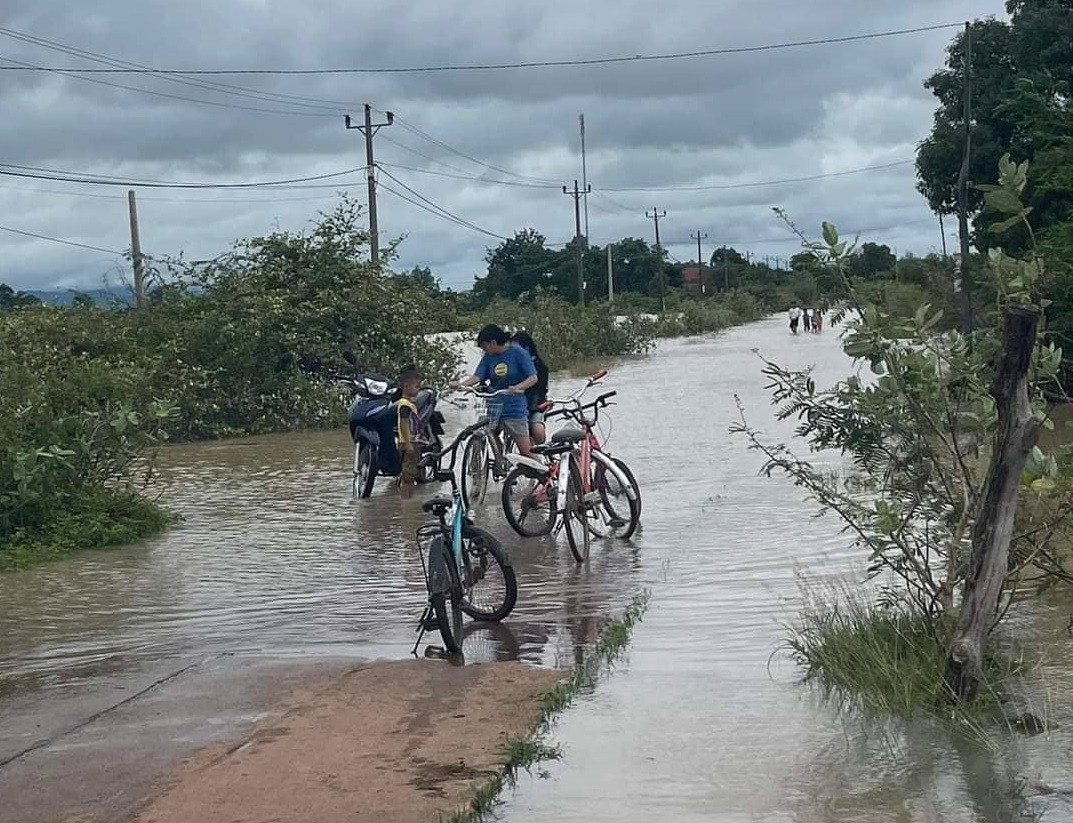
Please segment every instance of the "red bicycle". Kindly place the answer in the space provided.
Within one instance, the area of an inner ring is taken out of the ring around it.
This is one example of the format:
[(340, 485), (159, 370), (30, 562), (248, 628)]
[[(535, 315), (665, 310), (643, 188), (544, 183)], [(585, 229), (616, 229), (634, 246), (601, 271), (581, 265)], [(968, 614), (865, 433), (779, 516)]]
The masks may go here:
[(549, 401), (545, 406), (553, 409), (547, 417), (563, 416), (569, 424), (553, 434), (549, 443), (533, 450), (548, 458), (548, 464), (518, 456), (507, 458), (515, 465), (504, 481), (502, 499), (505, 516), (516, 532), (523, 536), (537, 536), (550, 533), (558, 527), (565, 527), (570, 548), (578, 562), (584, 562), (589, 554), (591, 536), (630, 538), (639, 524), (641, 505), (640, 491), (635, 477), (626, 463), (605, 451), (596, 432), (600, 411), (608, 406), (617, 392), (607, 392), (584, 406), (578, 398), (607, 374), (603, 371), (589, 378), (585, 385), (568, 399)]

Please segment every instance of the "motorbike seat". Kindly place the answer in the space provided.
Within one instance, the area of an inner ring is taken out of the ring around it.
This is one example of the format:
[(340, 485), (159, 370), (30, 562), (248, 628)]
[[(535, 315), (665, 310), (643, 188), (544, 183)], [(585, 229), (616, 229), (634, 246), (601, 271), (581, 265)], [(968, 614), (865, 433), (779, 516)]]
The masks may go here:
[(575, 443), (580, 442), (586, 438), (585, 433), (579, 428), (570, 426), (559, 430), (552, 435), (551, 440), (552, 443)]
[(426, 513), (443, 514), (447, 512), (453, 504), (452, 496), (440, 494), (433, 497), (427, 500), (422, 504), (422, 508)]

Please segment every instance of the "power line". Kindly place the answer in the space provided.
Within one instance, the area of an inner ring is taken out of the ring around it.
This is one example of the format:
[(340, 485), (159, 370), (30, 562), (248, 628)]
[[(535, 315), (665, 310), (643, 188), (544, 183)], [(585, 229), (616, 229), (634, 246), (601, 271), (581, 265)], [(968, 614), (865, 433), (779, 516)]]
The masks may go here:
[(520, 180), (499, 180), (487, 177), (479, 177), (468, 174), (452, 174), (448, 172), (438, 172), (433, 168), (425, 168), (399, 163), (387, 163), (381, 162), (377, 164), (394, 168), (405, 168), (406, 171), (434, 175), (438, 177), (450, 177), (456, 180), (470, 180), (496, 186), (515, 186), (530, 189), (556, 189), (560, 188), (551, 183), (535, 182), (524, 182)]
[[(139, 197), (139, 202), (152, 202), (186, 204), (225, 204), (232, 203), (271, 204), (289, 202), (303, 202), (323, 200), (334, 198), (333, 193), (308, 196), (280, 198), (187, 198)], [(61, 191), (49, 189), (30, 189), (0, 184), (0, 188), (4, 188), (22, 194), (46, 194), (62, 196), (71, 196), (110, 200), (128, 200), (126, 196), (83, 191)]]
[[(155, 69), (113, 68), (91, 69), (63, 68), (58, 70), (82, 73), (110, 73), (176, 75), (304, 75), (412, 73), (569, 67), (674, 60), (725, 55), (753, 53), (821, 45), (838, 44), (928, 32), (960, 27), (964, 24), (959, 22), (835, 37), (774, 43), (770, 44), (643, 55), (501, 63), (432, 65), (397, 67), (365, 67), (314, 69)], [(29, 67), (18, 70), (56, 70), (45, 67)]]
[[(226, 93), (274, 102), (294, 103), (307, 106), (332, 107), (329, 111), (336, 114), (340, 108), (344, 109), (355, 107), (355, 103), (347, 101), (339, 101), (305, 96), (291, 95), (267, 91), (213, 81), (196, 81), (164, 74), (159, 78), (174, 82), (212, 90), (222, 90)], [(117, 68), (129, 68), (143, 70), (148, 73), (159, 74), (153, 67), (143, 64), (112, 57), (54, 41), (37, 35), (33, 35), (0, 26), (0, 34), (25, 42)]]
[(519, 174), (479, 159), (470, 155), (431, 135), (415, 126), (396, 114), (396, 119), (403, 128), (451, 152), (478, 165), (488, 168), (511, 177), (515, 177), (519, 179), (547, 184), (555, 182), (547, 178), (538, 178)]
[[(206, 90), (264, 102), (279, 102), (319, 109), (320, 114), (338, 114), (338, 106), (346, 107), (348, 105), (331, 101), (322, 101), (289, 95), (282, 95), (219, 82), (187, 79), (179, 76), (159, 76), (160, 80)], [(106, 65), (115, 68), (132, 68), (153, 72), (152, 67), (142, 64), (111, 57), (12, 29), (0, 27), (0, 34), (19, 41)], [(329, 103), (334, 108), (328, 108), (321, 103)], [(136, 89), (148, 93), (157, 93), (149, 90)], [(29, 66), (35, 65), (23, 63), (20, 65)]]
[(396, 191), (389, 189), (385, 184), (379, 184), (396, 196), (422, 208), (432, 213), (475, 231), (500, 240), (508, 240), (509, 238), (482, 228), (454, 214), (413, 189), (385, 170), (381, 169), (381, 172), (423, 203), (415, 201)]
[(88, 173), (52, 169), (14, 164), (0, 163), (0, 175), (96, 185), (152, 188), (217, 189), (256, 188), (270, 186), (281, 186), (339, 177), (361, 171), (365, 167), (357, 167), (319, 175), (280, 180), (243, 183), (224, 183), (178, 182), (151, 180), (126, 180)]
[(19, 235), (52, 242), (81, 248), (113, 255), (122, 256), (126, 252), (114, 250), (62, 239), (1, 225), (0, 230)]
[[(132, 86), (91, 77), (80, 76), (79, 72), (68, 69), (42, 67), (16, 60), (12, 58), (0, 56), (0, 60), (22, 67), (41, 69), (47, 72), (69, 77), (73, 79), (129, 91), (137, 92), (170, 99), (217, 107), (258, 112), (310, 117), (328, 117), (328, 113), (316, 113), (249, 106), (238, 104), (206, 100)], [(1, 69), (10, 67), (0, 66)]]

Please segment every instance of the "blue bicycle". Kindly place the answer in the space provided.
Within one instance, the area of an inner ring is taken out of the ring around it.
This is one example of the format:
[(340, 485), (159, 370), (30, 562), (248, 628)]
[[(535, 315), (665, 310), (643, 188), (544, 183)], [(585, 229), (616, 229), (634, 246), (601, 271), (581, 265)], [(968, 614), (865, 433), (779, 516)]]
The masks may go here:
[[(509, 557), (497, 539), (488, 532), (475, 526), (468, 516), (465, 502), (455, 476), (455, 466), (459, 445), (487, 423), (482, 421), (463, 429), (450, 445), (438, 452), (424, 454), (419, 463), (434, 468), (434, 479), (451, 484), (451, 495), (438, 495), (424, 502), (422, 509), (437, 518), (417, 528), (417, 541), (428, 593), (428, 601), (418, 625), (419, 636), (414, 646), (415, 655), (425, 631), (438, 628), (448, 652), (456, 654), (462, 652), (462, 614), (481, 621), (500, 621), (513, 611), (517, 598), (517, 581)], [(445, 468), (442, 461), (447, 455), (451, 458)]]

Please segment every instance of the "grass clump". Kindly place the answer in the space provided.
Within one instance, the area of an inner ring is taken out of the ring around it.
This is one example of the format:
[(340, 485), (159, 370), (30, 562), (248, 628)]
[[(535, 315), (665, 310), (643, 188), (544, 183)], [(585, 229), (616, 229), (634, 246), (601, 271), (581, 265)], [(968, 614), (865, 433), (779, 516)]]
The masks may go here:
[(980, 717), (996, 709), (1000, 700), (997, 688), (1020, 671), (1018, 662), (997, 654), (986, 661), (987, 688), (981, 690), (980, 699), (969, 705), (950, 705), (945, 684), (947, 642), (955, 626), (954, 616), (927, 617), (896, 604), (871, 604), (843, 591), (821, 603), (817, 598), (808, 603), (797, 623), (790, 627), (790, 635), (786, 642), (791, 658), (805, 669), (805, 679), (820, 684), (828, 696), (843, 701), (871, 719), (931, 716), (968, 725), (978, 730)]
[(133, 492), (91, 489), (69, 497), (46, 524), (38, 528), (19, 530), (0, 545), (0, 572), (24, 569), (38, 563), (68, 555), (80, 549), (123, 545), (160, 533), (177, 518), (171, 512)]
[(547, 736), (557, 715), (571, 704), (578, 695), (593, 688), (600, 674), (611, 669), (628, 644), (633, 628), (642, 617), (647, 607), (650, 594), (646, 591), (635, 596), (623, 614), (605, 624), (591, 650), (571, 671), (568, 677), (542, 696), (535, 731), (527, 738), (511, 738), (506, 745), (506, 761), (503, 771), (494, 774), (474, 789), (473, 795), (465, 808), (440, 818), (440, 823), (484, 823), (501, 802), (499, 798), (504, 786), (514, 786), (520, 770), (530, 771), (537, 763), (561, 759), (562, 753), (560, 747), (547, 743)]

